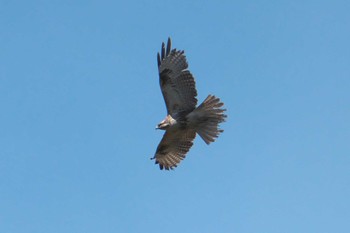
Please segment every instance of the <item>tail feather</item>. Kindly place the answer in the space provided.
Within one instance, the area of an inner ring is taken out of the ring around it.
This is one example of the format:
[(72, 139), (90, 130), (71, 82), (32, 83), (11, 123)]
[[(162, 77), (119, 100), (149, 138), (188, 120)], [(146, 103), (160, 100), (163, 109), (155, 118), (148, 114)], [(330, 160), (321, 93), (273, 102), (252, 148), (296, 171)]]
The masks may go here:
[(200, 137), (204, 140), (206, 144), (210, 144), (210, 143), (215, 141), (215, 140), (223, 130), (219, 128), (219, 124), (225, 121), (226, 115), (223, 113), (227, 110), (221, 108), (224, 104), (220, 100), (220, 99), (214, 96), (210, 95), (194, 110), (193, 118), (196, 123), (196, 130)]

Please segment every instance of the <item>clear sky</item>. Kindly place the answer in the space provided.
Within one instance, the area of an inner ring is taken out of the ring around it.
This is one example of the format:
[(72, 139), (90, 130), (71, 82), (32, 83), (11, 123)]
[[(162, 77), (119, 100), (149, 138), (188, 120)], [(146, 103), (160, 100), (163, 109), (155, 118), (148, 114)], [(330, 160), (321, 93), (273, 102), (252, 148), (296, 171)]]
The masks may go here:
[[(0, 0), (0, 232), (7, 233), (174, 232), (303, 233), (350, 232), (350, 1), (181, 1), (30, 1)], [(208, 146), (198, 137), (186, 158), (175, 171), (161, 171), (151, 159), (164, 132), (155, 130), (155, 126), (165, 117), (166, 112), (158, 81), (156, 54), (168, 36), (172, 37), (174, 47), (185, 50), (191, 71), (196, 79), (199, 103), (209, 94), (214, 94), (222, 99), (227, 109), (228, 121), (221, 126), (225, 131), (216, 142)]]

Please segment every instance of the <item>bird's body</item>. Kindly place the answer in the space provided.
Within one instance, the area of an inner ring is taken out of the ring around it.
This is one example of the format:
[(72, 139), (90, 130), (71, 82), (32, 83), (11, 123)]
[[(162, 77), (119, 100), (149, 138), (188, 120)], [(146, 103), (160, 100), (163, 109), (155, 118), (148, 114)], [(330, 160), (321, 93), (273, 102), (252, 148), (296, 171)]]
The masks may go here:
[(158, 146), (154, 158), (161, 169), (165, 168), (166, 170), (173, 169), (184, 158), (191, 147), (197, 134), (208, 144), (214, 141), (223, 130), (218, 128), (220, 122), (224, 122), (226, 117), (224, 113), (225, 109), (220, 109), (223, 105), (219, 98), (209, 95), (197, 108), (197, 91), (195, 87), (195, 82), (191, 73), (188, 69), (188, 65), (183, 51), (171, 50), (171, 41), (169, 37), (166, 49), (163, 42), (161, 53), (157, 55), (160, 85), (167, 109), (168, 113), (164, 120), (157, 125), (157, 129), (167, 130)]

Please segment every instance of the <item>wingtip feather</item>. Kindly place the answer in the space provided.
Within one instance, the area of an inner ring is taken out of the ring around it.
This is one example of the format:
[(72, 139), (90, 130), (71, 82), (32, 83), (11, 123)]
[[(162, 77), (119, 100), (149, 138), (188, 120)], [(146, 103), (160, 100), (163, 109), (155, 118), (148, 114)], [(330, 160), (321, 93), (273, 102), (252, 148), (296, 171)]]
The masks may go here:
[(165, 57), (165, 46), (164, 42), (162, 42), (161, 55), (161, 56), (162, 61)]
[(172, 38), (168, 37), (167, 46), (166, 52), (166, 56), (168, 56), (170, 54), (171, 50), (171, 39)]
[(161, 54), (157, 53), (157, 62), (159, 68), (161, 64), (161, 62), (160, 55)]

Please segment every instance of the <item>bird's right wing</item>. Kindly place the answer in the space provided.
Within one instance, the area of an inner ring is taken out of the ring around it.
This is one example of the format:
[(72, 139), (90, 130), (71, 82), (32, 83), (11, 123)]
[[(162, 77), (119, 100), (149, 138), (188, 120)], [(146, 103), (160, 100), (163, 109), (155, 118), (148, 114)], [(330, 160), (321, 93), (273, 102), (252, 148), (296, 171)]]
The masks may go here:
[(168, 170), (177, 167), (181, 160), (184, 159), (187, 153), (192, 146), (194, 140), (196, 136), (196, 132), (192, 129), (178, 129), (174, 130), (170, 129), (165, 132), (165, 133), (161, 141), (158, 146), (154, 157), (156, 165), (159, 164), (160, 169), (164, 169)]

